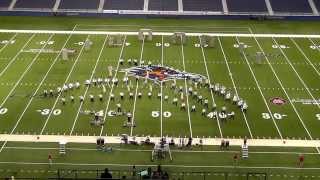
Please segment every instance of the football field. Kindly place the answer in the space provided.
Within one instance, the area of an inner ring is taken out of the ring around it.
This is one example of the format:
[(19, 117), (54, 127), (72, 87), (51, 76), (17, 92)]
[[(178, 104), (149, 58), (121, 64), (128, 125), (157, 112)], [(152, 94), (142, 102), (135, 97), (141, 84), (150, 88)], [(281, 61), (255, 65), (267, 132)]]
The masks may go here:
[[(204, 32), (193, 30), (186, 33), (186, 43), (173, 43), (171, 35), (176, 31), (171, 30), (155, 32), (151, 41), (144, 35), (140, 41), (136, 31), (131, 31), (129, 26), (106, 29), (102, 27), (76, 26), (73, 31), (21, 30), (2, 30), (0, 34), (0, 134), (14, 136), (21, 139), (15, 141), (23, 141), (24, 135), (34, 135), (41, 139), (52, 136), (117, 137), (124, 134), (139, 137), (166, 137), (175, 139), (191, 137), (197, 139), (230, 139), (289, 140), (303, 140), (307, 143), (320, 138), (320, 36), (306, 35), (253, 34), (250, 29), (234, 28), (209, 30)], [(34, 149), (36, 141), (25, 143), (19, 142), (13, 143), (1, 138), (0, 164), (11, 166), (24, 162), (31, 164), (36, 160), (37, 166), (46, 161), (46, 154), (56, 147), (51, 141), (41, 144), (43, 149)], [(311, 162), (307, 167), (319, 169), (318, 144), (312, 147), (291, 147), (287, 153), (271, 153), (263, 157), (262, 152), (279, 152), (277, 150), (260, 147), (256, 149), (258, 162), (244, 162), (244, 165), (260, 166), (258, 161), (268, 161), (269, 157), (285, 154), (281, 162), (276, 167), (294, 167), (298, 154), (303, 153), (309, 154)], [(149, 72), (157, 75), (155, 80), (144, 75), (140, 77), (128, 70), (132, 68), (153, 66), (185, 75), (203, 76), (202, 82), (195, 82), (185, 77), (161, 80), (158, 72)], [(75, 150), (79, 154), (57, 160), (60, 163), (82, 164), (81, 153)], [(202, 44), (201, 34), (214, 36), (214, 46), (210, 47)], [(232, 102), (235, 95), (248, 105), (247, 111)], [(127, 151), (123, 157), (125, 163), (129, 156), (147, 156), (143, 152)], [(122, 33), (120, 44), (109, 46), (109, 39)], [(92, 124), (92, 120), (98, 111), (103, 125)], [(133, 126), (123, 127), (127, 120), (127, 113), (131, 113)], [(67, 60), (63, 60), (62, 55), (65, 48), (71, 51)], [(189, 164), (177, 155), (177, 164), (184, 165)], [(89, 148), (89, 144), (76, 144), (75, 148)], [(229, 101), (221, 89), (232, 96)], [(17, 154), (17, 158), (7, 158), (12, 153)], [(86, 43), (90, 41), (92, 43), (87, 50)], [(228, 166), (231, 162), (223, 162), (223, 166)], [(122, 113), (117, 113), (120, 104)], [(204, 106), (207, 99), (209, 107)], [(65, 85), (67, 89), (59, 91)], [(177, 106), (173, 101), (177, 97)], [(34, 152), (42, 157), (35, 157)], [(92, 159), (98, 158), (94, 153)], [(114, 79), (120, 81), (116, 85)], [(90, 154), (85, 156), (90, 160)], [(285, 162), (286, 156), (290, 162)], [(220, 87), (217, 92), (215, 86)], [(211, 154), (204, 155), (210, 158)], [(74, 87), (78, 82), (80, 86)], [(229, 114), (233, 112), (234, 118)], [(126, 77), (128, 82), (123, 82)], [(185, 108), (180, 107), (185, 103)]]

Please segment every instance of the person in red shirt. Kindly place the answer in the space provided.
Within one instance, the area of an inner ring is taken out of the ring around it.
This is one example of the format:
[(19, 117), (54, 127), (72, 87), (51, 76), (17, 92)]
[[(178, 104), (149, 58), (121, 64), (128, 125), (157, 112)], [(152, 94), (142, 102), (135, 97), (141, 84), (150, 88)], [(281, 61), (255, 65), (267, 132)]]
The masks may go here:
[(302, 168), (304, 164), (304, 157), (301, 153), (299, 156), (299, 167)]

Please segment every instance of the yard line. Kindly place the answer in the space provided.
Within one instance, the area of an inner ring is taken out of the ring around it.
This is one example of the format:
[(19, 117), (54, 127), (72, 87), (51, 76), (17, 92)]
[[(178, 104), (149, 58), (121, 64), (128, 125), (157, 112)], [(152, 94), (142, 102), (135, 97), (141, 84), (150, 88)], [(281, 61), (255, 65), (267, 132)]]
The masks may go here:
[(25, 47), (26, 47), (36, 34), (33, 34), (24, 45), (19, 51), (6, 66), (2, 71), (1, 70), (0, 77), (1, 77), (11, 65), (17, 58)]
[[(266, 106), (268, 110), (268, 111), (271, 115), (272, 120), (274, 124), (281, 139), (283, 139), (283, 137), (277, 124), (273, 116), (272, 115), (274, 113), (272, 113), (265, 97), (261, 89), (261, 86), (260, 86), (258, 81), (256, 77), (248, 60), (245, 53), (243, 51), (242, 54), (244, 57), (251, 73), (252, 77), (253, 77), (257, 87), (261, 95)], [(238, 38), (239, 37), (236, 37), (237, 43), (240, 44), (240, 42)]]
[[(139, 85), (139, 81), (136, 82), (135, 96), (133, 108), (132, 115), (133, 115), (132, 118), (132, 123), (130, 132), (130, 136), (132, 136), (133, 132), (133, 124), (135, 124), (135, 114), (136, 104), (138, 89)], [(143, 56), (144, 47), (145, 37), (144, 35), (143, 37), (141, 49), (139, 64), (141, 65), (141, 61)]]
[(293, 38), (291, 38), (289, 39), (293, 42), (300, 52), (308, 62), (313, 68), (315, 70), (319, 77), (320, 77), (320, 73), (317, 68), (315, 68), (314, 64), (313, 64), (301, 48), (296, 42)]
[[(90, 83), (91, 81), (92, 80), (95, 73), (96, 69), (101, 57), (103, 51), (106, 43), (107, 42), (108, 34), (105, 38), (104, 42), (100, 51), (96, 62), (93, 70), (90, 77)], [(78, 118), (80, 112), (83, 104), (84, 102), (85, 101), (81, 101), (81, 102), (78, 109), (76, 116), (74, 120), (74, 122), (69, 135), (72, 135), (73, 132)], [(85, 92), (83, 96), (85, 97), (83, 98), (85, 98), (90, 86), (87, 86)]]
[[(208, 68), (207, 66), (205, 53), (202, 45), (200, 44), (202, 44), (200, 35), (199, 37), (199, 41), (202, 53), (204, 63), (205, 67), (208, 80), (210, 85), (211, 85), (210, 74), (209, 76)], [(219, 129), (221, 139), (222, 137), (223, 139), (223, 136), (222, 131), (220, 126), (220, 122), (217, 115), (215, 115)], [(215, 102), (212, 90), (210, 87), (210, 92), (213, 105)]]
[[(190, 135), (191, 139), (193, 136), (192, 131), (192, 127), (190, 115), (190, 109), (189, 104), (188, 93), (188, 89), (186, 77), (184, 78), (185, 86), (185, 92), (186, 96), (187, 108), (188, 119), (189, 123)], [(181, 49), (182, 60), (184, 72), (186, 71), (185, 65), (185, 61), (184, 52), (183, 43), (182, 43), (183, 41), (181, 36), (180, 35)]]
[[(53, 110), (56, 106), (56, 104), (57, 104), (62, 93), (59, 93), (58, 96), (55, 101), (54, 104), (51, 109), (50, 113), (49, 113), (47, 118), (41, 130), (40, 135), (42, 135), (51, 116), (53, 112)], [(84, 44), (81, 48), (81, 49), (76, 59), (73, 64), (71, 69), (65, 80), (65, 82), (61, 85), (66, 84), (70, 77), (72, 72), (73, 72), (74, 69), (76, 64), (77, 64), (78, 60), (79, 60), (84, 48)], [(88, 35), (85, 41), (88, 40), (88, 39), (90, 35)]]
[(0, 49), (0, 53), (6, 48), (17, 35), (19, 33), (15, 33), (9, 40), (10, 41), (6, 44)]
[[(27, 72), (29, 72), (29, 70), (30, 68), (39, 56), (41, 53), (41, 51), (39, 51), (35, 57), (34, 57), (32, 61), (28, 66), (27, 68), (23, 73), (19, 79), (9, 93), (5, 99), (1, 104), (0, 107), (4, 107), (3, 106), (7, 100), (11, 95), (12, 93), (16, 88), (20, 82), (24, 77)], [(7, 142), (6, 140), (2, 145), (0, 149), (0, 151), (1, 153), (3, 149)], [(46, 47), (47, 43), (46, 43), (42, 46), (41, 50), (42, 50)], [(53, 36), (53, 34), (51, 35), (50, 36), (47, 41), (50, 41)], [(15, 129), (17, 124), (16, 124), (14, 128), (10, 133), (11, 134), (13, 133), (14, 129)]]
[[(160, 112), (160, 132), (161, 130), (160, 134), (160, 137), (163, 137), (163, 83), (161, 80), (160, 85), (161, 97)], [(164, 47), (164, 43), (163, 39), (164, 39), (162, 35), (161, 38), (162, 43), (161, 56), (161, 64), (163, 67), (163, 63)]]
[[(234, 81), (233, 76), (230, 69), (227, 59), (227, 57), (226, 56), (223, 48), (222, 45), (220, 38), (218, 36), (218, 40), (219, 42), (220, 48), (224, 57), (225, 63), (227, 67), (229, 74), (230, 77), (235, 91), (237, 97), (239, 97), (238, 91)], [(246, 114), (242, 111), (241, 111), (245, 121), (247, 127), (251, 138), (253, 138), (253, 137), (249, 124), (248, 125)]]
[[(118, 71), (120, 64), (120, 60), (122, 56), (124, 47), (125, 47), (126, 39), (127, 36), (125, 35), (122, 46), (119, 56), (117, 65), (115, 73), (112, 79), (116, 78), (117, 76)], [(109, 96), (106, 108), (104, 112), (104, 118), (103, 122), (105, 123), (106, 119), (108, 113), (107, 113), (111, 99), (111, 95), (113, 91), (114, 87), (114, 83), (112, 83), (110, 93), (109, 91)], [(104, 129), (104, 124), (101, 128), (100, 133), (100, 135), (101, 137)]]
[[(295, 112), (300, 122), (304, 128), (308, 135), (311, 140), (313, 140), (313, 139), (303, 120), (302, 119), (295, 106), (292, 102), (290, 97), (284, 87), (281, 80), (280, 80), (273, 67), (270, 63), (268, 56), (267, 57), (259, 42), (257, 39), (257, 38), (254, 37), (255, 40), (261, 51), (266, 59), (267, 62), (272, 71), (281, 87), (287, 98), (289, 102), (293, 108), (293, 109)], [(316, 148), (319, 153), (320, 153), (320, 152), (319, 148)]]
[[(20, 83), (20, 82), (24, 77), (27, 72), (29, 72), (29, 70), (34, 63), (37, 59), (38, 57), (41, 53), (41, 52), (40, 50), (30, 63), (25, 70), (18, 80), (10, 91), (9, 93), (0, 105), (0, 107), (4, 107), (3, 106), (8, 99), (16, 88)], [(43, 50), (47, 44), (46, 42), (41, 48), (41, 50)], [(48, 41), (54, 36), (52, 35), (54, 34), (50, 35), (47, 41)]]
[[(286, 60), (290, 66), (294, 71), (300, 81), (303, 85), (306, 90), (307, 90), (308, 94), (312, 97), (313, 101), (315, 101), (316, 103), (316, 100), (314, 96), (312, 94), (309, 89), (310, 89), (305, 83), (304, 81), (296, 70), (295, 67), (294, 67), (289, 59), (282, 49), (283, 48), (278, 48), (284, 56)], [(274, 39), (276, 38), (272, 38), (274, 42), (275, 42), (277, 46), (279, 46), (278, 42)], [(316, 104), (316, 105), (318, 108), (319, 110), (320, 108), (320, 106), (317, 102)]]

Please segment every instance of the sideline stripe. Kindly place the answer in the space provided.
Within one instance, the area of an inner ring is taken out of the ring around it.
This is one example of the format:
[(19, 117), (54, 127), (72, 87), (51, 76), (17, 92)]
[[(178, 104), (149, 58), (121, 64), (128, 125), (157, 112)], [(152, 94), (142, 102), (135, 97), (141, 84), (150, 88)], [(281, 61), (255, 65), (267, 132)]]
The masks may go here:
[[(70, 34), (99, 35), (115, 35), (119, 34), (132, 35), (138, 35), (138, 32), (130, 32), (110, 31), (71, 31), (51, 30), (18, 30), (4, 29), (0, 29), (0, 33), (24, 33), (45, 34), (52, 34), (50, 33), (59, 34)], [(241, 37), (284, 37), (303, 38), (320, 38), (320, 35), (316, 34), (311, 35), (305, 34), (262, 34), (242, 33), (184, 33), (188, 36), (197, 36), (204, 35), (219, 36), (236, 37), (234, 36)], [(160, 35), (169, 36), (173, 34), (173, 32), (153, 32), (153, 35)]]
[[(320, 170), (320, 167), (303, 168), (293, 167), (272, 166), (237, 166), (237, 169), (272, 169), (293, 170)], [(73, 163), (52, 163), (52, 165), (73, 166), (112, 166), (127, 167), (131, 167), (134, 165), (132, 164), (123, 164), (103, 163), (77, 163), (79, 164)], [(168, 167), (187, 168), (234, 168), (234, 166), (226, 166), (202, 165), (196, 166), (198, 165), (187, 165), (167, 164), (163, 164), (160, 166), (164, 167)], [(0, 164), (6, 164), (25, 165), (49, 165), (49, 163), (47, 162), (20, 162), (2, 161), (4, 162), (0, 162)], [(153, 164), (135, 164), (136, 167), (155, 167), (159, 165)]]

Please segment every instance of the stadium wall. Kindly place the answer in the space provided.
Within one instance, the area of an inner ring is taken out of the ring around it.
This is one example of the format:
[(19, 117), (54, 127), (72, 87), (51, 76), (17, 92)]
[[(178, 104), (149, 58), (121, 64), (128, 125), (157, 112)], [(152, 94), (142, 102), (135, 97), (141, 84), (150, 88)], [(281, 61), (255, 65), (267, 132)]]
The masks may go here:
[(320, 20), (320, 16), (297, 15), (290, 15), (286, 16), (286, 15), (281, 16), (273, 15), (275, 16), (265, 15), (258, 15), (240, 14), (226, 15), (222, 14), (220, 15), (216, 14), (212, 15), (194, 15), (179, 13), (181, 14), (173, 14), (175, 13), (169, 14), (141, 14), (129, 13), (131, 14), (120, 13), (117, 11), (108, 13), (88, 12), (57, 12), (35, 11), (0, 11), (0, 16), (67, 16), (74, 17), (72, 16), (83, 17), (117, 17), (122, 18), (120, 17), (131, 18), (170, 18), (177, 19), (181, 18), (200, 19), (224, 19), (247, 20), (302, 20)]

